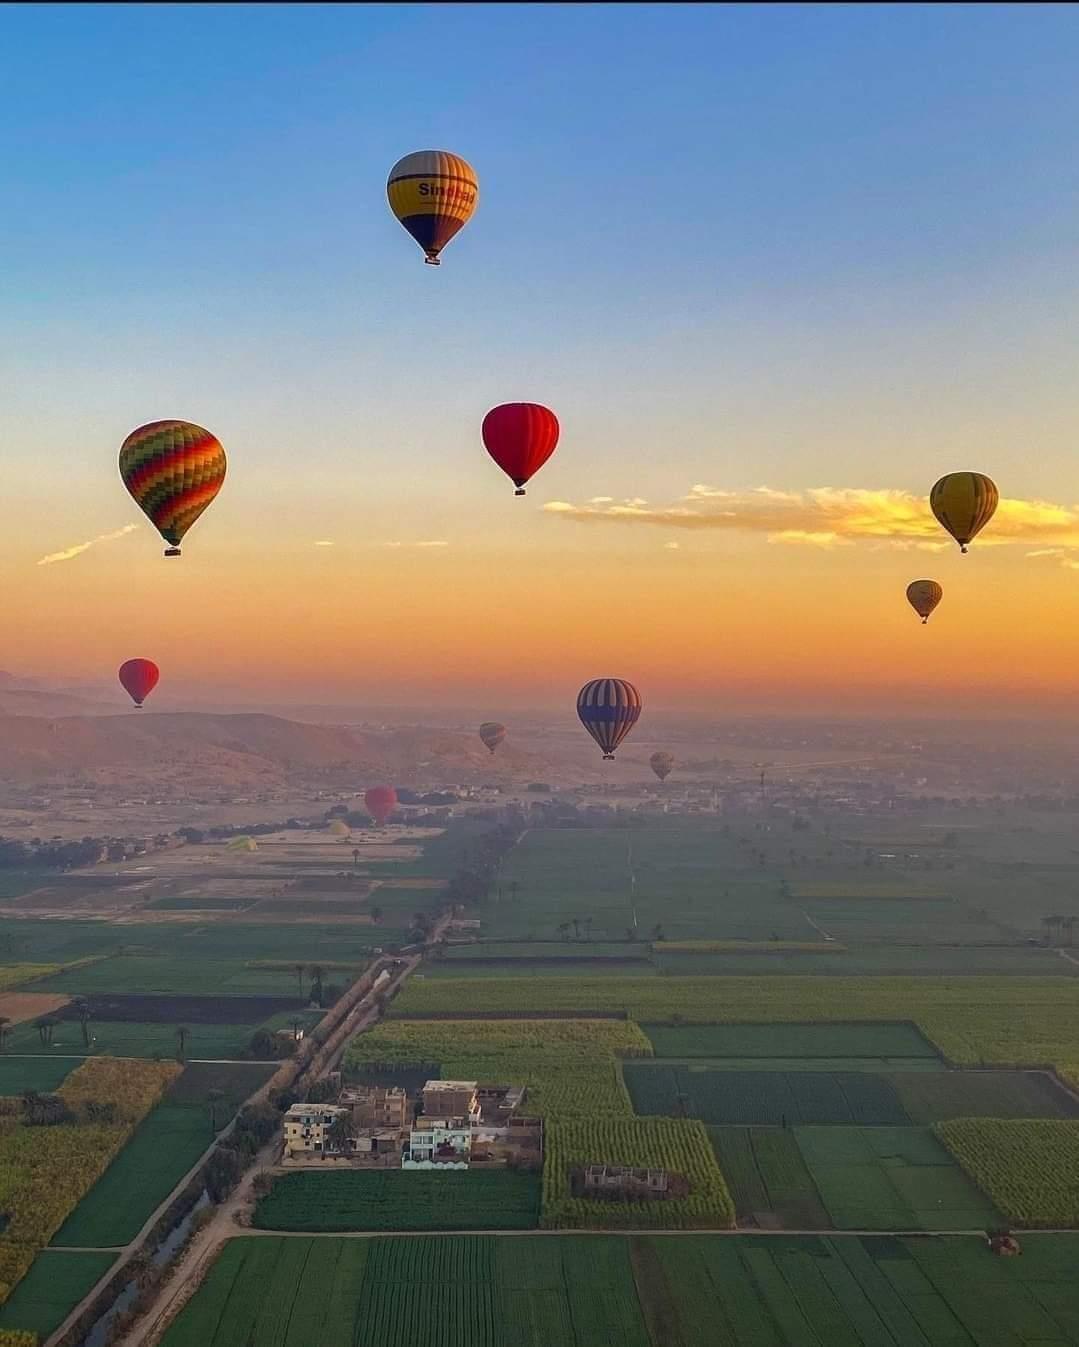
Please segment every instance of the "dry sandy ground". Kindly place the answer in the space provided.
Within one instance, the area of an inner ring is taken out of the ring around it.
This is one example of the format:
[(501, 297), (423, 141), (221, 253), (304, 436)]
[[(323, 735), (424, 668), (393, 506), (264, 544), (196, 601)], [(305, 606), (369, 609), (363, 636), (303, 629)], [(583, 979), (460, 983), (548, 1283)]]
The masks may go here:
[(71, 997), (64, 995), (46, 993), (16, 992), (0, 993), (0, 1016), (6, 1017), (11, 1024), (20, 1023), (53, 1013), (68, 1003)]

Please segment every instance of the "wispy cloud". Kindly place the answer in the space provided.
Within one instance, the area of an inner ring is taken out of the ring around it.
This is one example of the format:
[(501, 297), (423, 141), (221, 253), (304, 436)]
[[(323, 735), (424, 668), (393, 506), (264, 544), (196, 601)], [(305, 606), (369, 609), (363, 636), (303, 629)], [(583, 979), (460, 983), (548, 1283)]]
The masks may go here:
[(315, 540), (313, 544), (315, 547), (324, 548), (329, 548), (335, 546), (334, 540)]
[[(902, 490), (822, 487), (790, 492), (762, 486), (750, 491), (731, 491), (698, 483), (684, 496), (668, 505), (653, 506), (638, 498), (607, 502), (596, 499), (581, 505), (554, 500), (543, 505), (546, 512), (578, 523), (658, 526), (671, 529), (760, 533), (773, 543), (829, 548), (861, 543), (930, 550), (949, 546), (930, 510), (927, 499)], [(1044, 501), (1004, 498), (985, 534), (979, 537), (978, 546), (1045, 541), (1064, 548), (1079, 548), (1079, 507), (1068, 507)]]
[(1079, 570), (1079, 561), (1070, 556), (1066, 548), (1062, 547), (1051, 547), (1030, 551), (1025, 555), (1031, 559), (1049, 559), (1057, 562), (1062, 568), (1072, 570)]
[(404, 541), (397, 540), (385, 542), (383, 546), (390, 548), (406, 548), (431, 549), (446, 548), (451, 544), (446, 540), (432, 540)]
[(48, 554), (38, 560), (37, 565), (42, 566), (49, 565), (69, 560), (80, 555), (96, 545), (116, 540), (136, 530), (137, 524), (128, 524), (117, 530), (103, 534), (84, 542), (71, 546), (60, 551)]

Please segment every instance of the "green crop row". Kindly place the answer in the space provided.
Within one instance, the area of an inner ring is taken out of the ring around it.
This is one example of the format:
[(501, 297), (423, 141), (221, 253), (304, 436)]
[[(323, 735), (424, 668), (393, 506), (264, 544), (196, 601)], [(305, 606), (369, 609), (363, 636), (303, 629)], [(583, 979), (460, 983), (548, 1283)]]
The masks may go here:
[(1015, 1224), (1030, 1227), (1069, 1227), (1079, 1225), (1079, 1122), (1068, 1120), (966, 1118), (937, 1124), (934, 1130), (970, 1177), (991, 1197), (995, 1205)]

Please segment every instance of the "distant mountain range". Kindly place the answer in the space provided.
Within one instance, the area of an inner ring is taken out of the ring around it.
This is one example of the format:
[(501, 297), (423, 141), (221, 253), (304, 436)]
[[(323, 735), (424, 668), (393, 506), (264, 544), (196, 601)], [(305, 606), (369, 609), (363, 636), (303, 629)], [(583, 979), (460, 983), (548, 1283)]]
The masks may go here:
[[(506, 743), (493, 758), (474, 734), (420, 727), (369, 733), (343, 727), (302, 723), (264, 714), (156, 713), (130, 710), (125, 713), (49, 716), (14, 714), (3, 704), (10, 698), (53, 695), (0, 691), (0, 780), (10, 787), (75, 786), (128, 789), (133, 793), (190, 793), (204, 790), (253, 791), (301, 782), (358, 788), (378, 779), (412, 785), (566, 778), (566, 765), (559, 771), (553, 760)], [(581, 779), (578, 767), (571, 766), (570, 779)]]

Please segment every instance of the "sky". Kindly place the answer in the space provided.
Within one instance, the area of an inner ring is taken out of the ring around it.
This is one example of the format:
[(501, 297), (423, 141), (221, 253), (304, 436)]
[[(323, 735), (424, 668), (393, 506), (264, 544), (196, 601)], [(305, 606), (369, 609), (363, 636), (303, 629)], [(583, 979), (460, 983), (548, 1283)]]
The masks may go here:
[[(626, 676), (655, 707), (975, 711), (1068, 714), (1079, 690), (1079, 328), (1079, 9), (1067, 6), (284, 6), (0, 6), (0, 185), (0, 433), (6, 526), (0, 541), (4, 669), (96, 679), (132, 655), (155, 658), (164, 672), (157, 699), (191, 695), (450, 706), (568, 706), (588, 677)], [(230, 455), (226, 486), (172, 562), (118, 480), (116, 450), (135, 425), (170, 416), (210, 427)], [(433, 269), (387, 210), (384, 180), (397, 158), (417, 148), (447, 148), (471, 161), (480, 181), (478, 212)], [(485, 455), (478, 430), (489, 406), (514, 399), (547, 403), (561, 419), (561, 445), (521, 500)], [(1005, 504), (966, 558), (934, 526), (924, 499), (941, 473), (971, 467), (995, 477)], [(908, 581), (925, 575), (944, 584), (944, 603), (924, 630), (902, 599)]]

